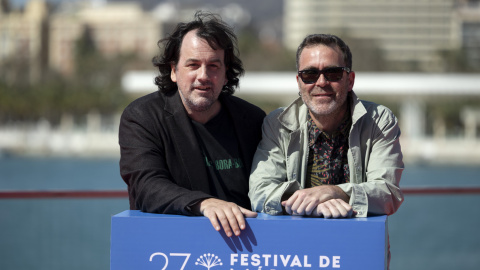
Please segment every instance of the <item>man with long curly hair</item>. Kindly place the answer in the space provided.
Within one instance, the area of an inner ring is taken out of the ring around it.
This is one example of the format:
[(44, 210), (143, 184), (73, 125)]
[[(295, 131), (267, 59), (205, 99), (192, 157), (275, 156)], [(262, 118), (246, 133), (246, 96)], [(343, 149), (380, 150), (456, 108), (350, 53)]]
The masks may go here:
[(256, 213), (252, 212), (248, 195), (248, 179), (254, 154), (261, 137), (261, 126), (265, 113), (257, 107), (232, 95), (239, 83), (239, 77), (245, 72), (238, 56), (237, 40), (234, 31), (216, 15), (197, 12), (193, 21), (186, 23), (179, 23), (173, 33), (166, 38), (159, 41), (159, 45), (163, 45), (163, 53), (153, 59), (153, 64), (159, 69), (159, 75), (154, 79), (159, 91), (137, 99), (128, 106), (122, 115), (119, 133), (119, 141), (121, 148), (120, 170), (122, 178), (128, 185), (130, 208), (152, 213), (191, 215), (203, 215), (209, 218), (217, 232), (223, 228), (227, 236), (239, 235), (241, 230), (245, 228), (245, 217), (256, 217)]

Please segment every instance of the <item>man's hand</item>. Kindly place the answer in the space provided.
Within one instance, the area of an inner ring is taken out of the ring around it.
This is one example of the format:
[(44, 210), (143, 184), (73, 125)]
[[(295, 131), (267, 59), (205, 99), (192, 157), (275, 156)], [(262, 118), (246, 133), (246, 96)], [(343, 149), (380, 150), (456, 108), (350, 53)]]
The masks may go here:
[(287, 200), (282, 202), (282, 205), (287, 213), (291, 215), (323, 216), (326, 218), (335, 217), (333, 218), (344, 217), (351, 217), (354, 213), (352, 207), (347, 203), (349, 199), (347, 195), (338, 187), (333, 185), (324, 185), (320, 186), (299, 190), (298, 190)]
[(194, 212), (199, 213), (203, 215), (209, 219), (215, 230), (220, 231), (222, 226), (225, 232), (228, 237), (232, 237), (232, 231), (236, 236), (240, 236), (240, 230), (244, 230), (246, 226), (244, 217), (251, 217), (253, 218), (257, 216), (257, 213), (246, 209), (241, 207), (234, 203), (224, 201), (219, 199), (214, 198), (210, 198), (201, 201), (193, 206), (192, 209)]
[(314, 212), (313, 210), (312, 216), (315, 216), (327, 218), (350, 218), (356, 214), (356, 213), (350, 205), (341, 199), (332, 199), (320, 204), (316, 208)]

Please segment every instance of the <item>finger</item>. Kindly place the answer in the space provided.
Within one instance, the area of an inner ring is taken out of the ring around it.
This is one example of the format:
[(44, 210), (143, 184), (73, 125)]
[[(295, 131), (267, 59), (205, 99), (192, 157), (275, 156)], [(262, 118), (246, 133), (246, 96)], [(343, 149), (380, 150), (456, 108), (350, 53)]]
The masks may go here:
[(305, 214), (308, 215), (314, 215), (315, 212), (314, 211), (316, 208), (318, 204), (318, 203), (314, 201), (313, 201), (309, 203), (305, 209)]
[(311, 216), (316, 217), (322, 217), (323, 215), (322, 209), (321, 205), (317, 205), (317, 206), (312, 212)]
[(290, 215), (293, 215), (294, 211), (291, 209), (291, 205), (286, 204), (288, 205), (285, 206), (285, 212)]
[(346, 217), (348, 213), (348, 212), (345, 208), (341, 203), (342, 200), (338, 199), (332, 199), (327, 202), (327, 208), (328, 206), (332, 213), (332, 217), (335, 218)]
[(236, 236), (240, 236), (240, 228), (241, 224), (238, 222), (241, 221), (243, 226), (245, 226), (244, 219), (243, 215), (236, 205), (234, 207), (225, 209), (224, 212), (227, 220), (227, 224), (225, 225), (221, 224), (224, 226), (230, 227), (232, 231)]
[(242, 207), (239, 207), (240, 210), (243, 215), (248, 218), (254, 218), (258, 216), (258, 213), (253, 211), (251, 211)]
[(292, 206), (296, 200), (298, 195), (298, 192), (294, 192), (294, 193), (289, 199), (285, 201), (284, 208), (285, 206), (285, 210), (288, 214), (292, 215), (293, 212), (292, 207)]
[[(231, 226), (236, 236), (239, 236), (240, 234), (240, 230), (246, 229), (245, 228), (245, 219), (243, 214), (242, 211), (239, 206), (235, 205), (232, 209), (232, 216), (233, 217), (229, 218), (230, 222), (230, 226)], [(236, 228), (232, 227), (235, 225), (232, 226), (232, 222), (233, 222), (238, 225), (237, 226)], [(229, 214), (226, 215), (229, 216)]]
[(298, 197), (297, 195), (295, 202), (294, 200), (292, 207), (291, 205), (291, 210), (294, 215), (302, 215), (305, 213), (303, 212), (304, 208), (303, 205), (304, 201), (304, 197), (299, 195)]
[(289, 205), (287, 205), (287, 201), (282, 201), (281, 204), (283, 207), (286, 213), (291, 215), (291, 209)]
[(332, 217), (332, 214), (329, 208), (327, 207), (326, 207), (325, 203), (321, 203), (323, 204), (319, 204), (317, 208), (319, 208), (319, 212), (323, 215), (323, 217), (327, 219)]
[(296, 209), (296, 211), (295, 209), (297, 215), (304, 215), (305, 213), (305, 209), (308, 205), (304, 199), (303, 201), (302, 201), (298, 203), (298, 207)]
[(325, 205), (330, 211), (332, 219), (333, 218), (339, 218), (341, 215), (340, 209), (337, 207), (341, 207), (339, 203), (335, 200), (330, 200), (326, 202), (325, 201)]
[(353, 209), (352, 208), (349, 204), (344, 201), (340, 199), (333, 199), (335, 200), (330, 200), (330, 203), (338, 210), (340, 215), (339, 217), (347, 218), (351, 217), (353, 213)]
[(212, 225), (216, 231), (220, 231), (221, 228), (216, 215), (212, 212), (211, 214), (204, 213), (204, 216), (208, 218), (210, 221)]
[(288, 205), (292, 205), (296, 200), (298, 196), (298, 191), (297, 191), (291, 196), (290, 197), (287, 201), (286, 201)]
[(344, 218), (345, 217), (349, 218), (352, 217), (354, 215), (354, 211), (351, 205), (344, 201), (340, 199), (338, 199), (338, 203), (342, 206), (344, 210), (345, 208), (346, 214), (342, 214)]
[[(224, 230), (225, 234), (229, 237), (233, 236), (232, 235), (232, 231), (230, 227), (230, 225), (229, 218), (228, 218), (223, 210), (217, 210), (216, 213), (218, 220)], [(238, 226), (237, 229), (238, 231)]]
[(320, 202), (319, 200), (314, 194), (310, 193), (311, 194), (303, 194), (298, 197), (297, 202), (301, 202), (296, 210), (298, 214), (305, 215), (311, 215), (312, 211), (314, 211), (317, 206)]
[(315, 208), (316, 204), (316, 202), (314, 201), (309, 201), (303, 200), (302, 202), (296, 211), (298, 215), (310, 215), (311, 211)]

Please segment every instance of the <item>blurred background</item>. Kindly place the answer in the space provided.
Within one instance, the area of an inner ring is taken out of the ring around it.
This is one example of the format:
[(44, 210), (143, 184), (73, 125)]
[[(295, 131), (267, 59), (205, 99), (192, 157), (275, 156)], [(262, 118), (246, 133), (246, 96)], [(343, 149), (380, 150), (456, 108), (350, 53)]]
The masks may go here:
[[(312, 33), (331, 33), (340, 36), (351, 47), (356, 78), (354, 89), (359, 97), (386, 105), (398, 116), (402, 130), (401, 140), (406, 168), (401, 183), (406, 192), (404, 204), (397, 213), (389, 217), (390, 241), (392, 254), (391, 269), (480, 269), (480, 214), (475, 206), (480, 204), (480, 30), (480, 0), (410, 0), (400, 1), (378, 0), (241, 0), (155, 0), (0, 0), (0, 269), (109, 269), (110, 217), (128, 208), (126, 187), (119, 174), (118, 122), (124, 107), (136, 98), (156, 90), (153, 80), (157, 73), (150, 61), (158, 52), (157, 41), (170, 32), (178, 22), (191, 20), (196, 10), (216, 12), (236, 31), (242, 61), (246, 70), (236, 94), (263, 108), (267, 113), (298, 98), (295, 74), (295, 50), (305, 36)], [(75, 196), (75, 191), (87, 191)]]

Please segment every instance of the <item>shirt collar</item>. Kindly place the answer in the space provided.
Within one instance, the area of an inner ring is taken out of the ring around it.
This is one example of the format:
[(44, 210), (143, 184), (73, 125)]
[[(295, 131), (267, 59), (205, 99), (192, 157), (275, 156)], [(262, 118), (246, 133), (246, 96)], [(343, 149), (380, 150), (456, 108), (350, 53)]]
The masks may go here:
[(350, 104), (348, 103), (347, 112), (344, 116), (341, 123), (337, 129), (331, 134), (321, 131), (316, 125), (308, 111), (307, 116), (307, 121), (309, 137), (309, 147), (313, 146), (321, 134), (322, 138), (333, 140), (343, 137), (348, 137), (352, 121), (352, 117), (350, 109)]

